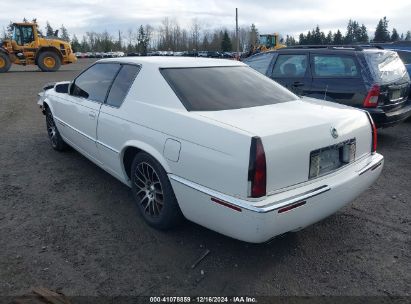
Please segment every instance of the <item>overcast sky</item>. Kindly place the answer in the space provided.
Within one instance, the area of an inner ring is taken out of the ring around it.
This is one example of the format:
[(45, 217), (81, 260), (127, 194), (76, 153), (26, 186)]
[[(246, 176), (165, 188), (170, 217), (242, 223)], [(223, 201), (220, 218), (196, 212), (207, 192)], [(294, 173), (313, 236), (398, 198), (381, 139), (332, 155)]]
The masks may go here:
[(20, 21), (25, 17), (30, 20), (36, 17), (42, 29), (47, 20), (56, 28), (63, 24), (67, 27), (70, 34), (74, 33), (80, 36), (87, 31), (93, 30), (100, 32), (106, 30), (113, 34), (120, 30), (125, 32), (130, 28), (134, 29), (141, 24), (159, 25), (162, 19), (167, 16), (175, 19), (183, 26), (189, 26), (190, 20), (197, 18), (202, 24), (203, 30), (223, 26), (233, 30), (235, 26), (235, 7), (239, 8), (239, 22), (242, 27), (255, 23), (261, 33), (267, 33), (278, 32), (284, 35), (289, 34), (297, 36), (301, 32), (305, 32), (318, 24), (323, 31), (342, 29), (344, 34), (347, 23), (350, 18), (366, 25), (372, 37), (378, 20), (384, 16), (388, 17), (390, 29), (395, 26), (400, 34), (411, 29), (411, 0), (339, 0), (270, 0), (219, 0), (175, 0), (171, 1), (161, 0), (63, 0), (17, 0), (11, 1), (1, 0), (0, 9), (0, 28), (7, 25), (11, 21)]

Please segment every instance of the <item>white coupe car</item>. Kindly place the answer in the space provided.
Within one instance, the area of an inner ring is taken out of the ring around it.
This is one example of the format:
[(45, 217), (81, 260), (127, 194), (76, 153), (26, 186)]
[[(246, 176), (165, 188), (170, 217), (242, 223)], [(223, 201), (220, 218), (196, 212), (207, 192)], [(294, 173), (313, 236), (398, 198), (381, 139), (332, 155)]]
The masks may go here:
[(53, 149), (63, 150), (69, 145), (131, 188), (140, 213), (148, 224), (159, 229), (171, 228), (184, 218), (231, 237), (248, 242), (263, 242), (286, 232), (299, 230), (332, 214), (366, 190), (379, 176), (383, 167), (383, 156), (376, 153), (377, 135), (372, 119), (364, 111), (320, 100), (300, 98), (275, 82), (237, 61), (191, 58), (154, 57), (99, 60), (72, 81), (46, 86), (38, 102), (46, 116), (47, 130)]

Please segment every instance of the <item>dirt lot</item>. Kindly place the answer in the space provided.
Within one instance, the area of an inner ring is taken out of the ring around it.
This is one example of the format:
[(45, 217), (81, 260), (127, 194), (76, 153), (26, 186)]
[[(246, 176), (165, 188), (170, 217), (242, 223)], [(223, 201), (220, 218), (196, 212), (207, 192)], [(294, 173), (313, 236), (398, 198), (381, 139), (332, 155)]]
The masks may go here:
[[(8, 74), (0, 74), (0, 295), (17, 295), (25, 293), (33, 286), (42, 286), (72, 295), (239, 295), (379, 295), (386, 296), (411, 294), (411, 211), (411, 121), (379, 133), (379, 152), (385, 156), (386, 161), (382, 176), (373, 186), (356, 200), (334, 215), (300, 232), (280, 237), (266, 244), (251, 245), (228, 238), (191, 223), (187, 223), (175, 231), (164, 233), (149, 228), (137, 214), (129, 189), (75, 151), (59, 153), (52, 150), (47, 137), (44, 118), (36, 104), (37, 94), (46, 82), (69, 80), (92, 61), (84, 59), (75, 65), (67, 66), (55, 73), (43, 73), (32, 67), (14, 67)], [(194, 269), (189, 267), (206, 248), (212, 252)]]

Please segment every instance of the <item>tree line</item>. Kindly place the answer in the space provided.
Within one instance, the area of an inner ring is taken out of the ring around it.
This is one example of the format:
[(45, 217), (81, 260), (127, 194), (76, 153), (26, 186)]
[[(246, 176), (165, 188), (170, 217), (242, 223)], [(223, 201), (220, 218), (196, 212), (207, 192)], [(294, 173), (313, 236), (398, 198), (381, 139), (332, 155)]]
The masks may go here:
[[(98, 52), (123, 51), (128, 53), (135, 52), (146, 54), (149, 50), (170, 51), (235, 51), (238, 43), (240, 52), (248, 52), (258, 45), (259, 32), (255, 24), (240, 27), (237, 40), (236, 31), (222, 27), (210, 29), (197, 19), (193, 19), (188, 27), (183, 27), (173, 18), (165, 17), (156, 28), (149, 24), (140, 25), (135, 28), (131, 28), (124, 32), (120, 31), (113, 35), (106, 30), (102, 32), (88, 31), (80, 39), (74, 34), (70, 36), (66, 27), (62, 25), (54, 29), (47, 20), (45, 28), (40, 30), (45, 36), (54, 37), (71, 42), (72, 47), (75, 52)], [(405, 40), (411, 41), (411, 31), (400, 35), (394, 27), (390, 33), (387, 18), (383, 16), (377, 24), (374, 37), (370, 40), (367, 27), (354, 20), (349, 19), (344, 35), (340, 29), (335, 32), (330, 31), (326, 33), (320, 30), (319, 25), (305, 34), (301, 33), (296, 40), (292, 35), (286, 35), (285, 39), (281, 36), (281, 42), (289, 46), (296, 45), (318, 45), (323, 44), (334, 45), (376, 42), (385, 42)], [(13, 30), (11, 22), (7, 29), (3, 28), (3, 38), (11, 37)]]
[(387, 17), (383, 17), (378, 21), (375, 31), (374, 37), (371, 40), (368, 35), (368, 31), (366, 26), (354, 20), (349, 19), (345, 34), (344, 36), (339, 29), (335, 32), (330, 31), (327, 33), (322, 32), (318, 24), (314, 29), (313, 29), (305, 34), (300, 32), (297, 42), (292, 36), (287, 35), (285, 41), (286, 45), (331, 45), (354, 44), (381, 43), (403, 41), (411, 41), (411, 31), (409, 30), (405, 33), (399, 34), (395, 27), (390, 33)]

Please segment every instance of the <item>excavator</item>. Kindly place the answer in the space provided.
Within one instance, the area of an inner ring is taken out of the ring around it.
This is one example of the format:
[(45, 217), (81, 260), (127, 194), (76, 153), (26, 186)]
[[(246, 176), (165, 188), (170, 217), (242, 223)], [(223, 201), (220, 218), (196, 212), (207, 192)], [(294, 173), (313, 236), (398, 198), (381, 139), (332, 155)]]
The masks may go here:
[(23, 22), (21, 23), (13, 23), (13, 35), (12, 39), (6, 39), (0, 42), (0, 73), (7, 72), (10, 68), (12, 63), (19, 65), (37, 65), (43, 72), (53, 72), (58, 70), (61, 65), (75, 63), (77, 59), (72, 50), (70, 43), (51, 37), (43, 37), (39, 31), (38, 26), (36, 22)]

